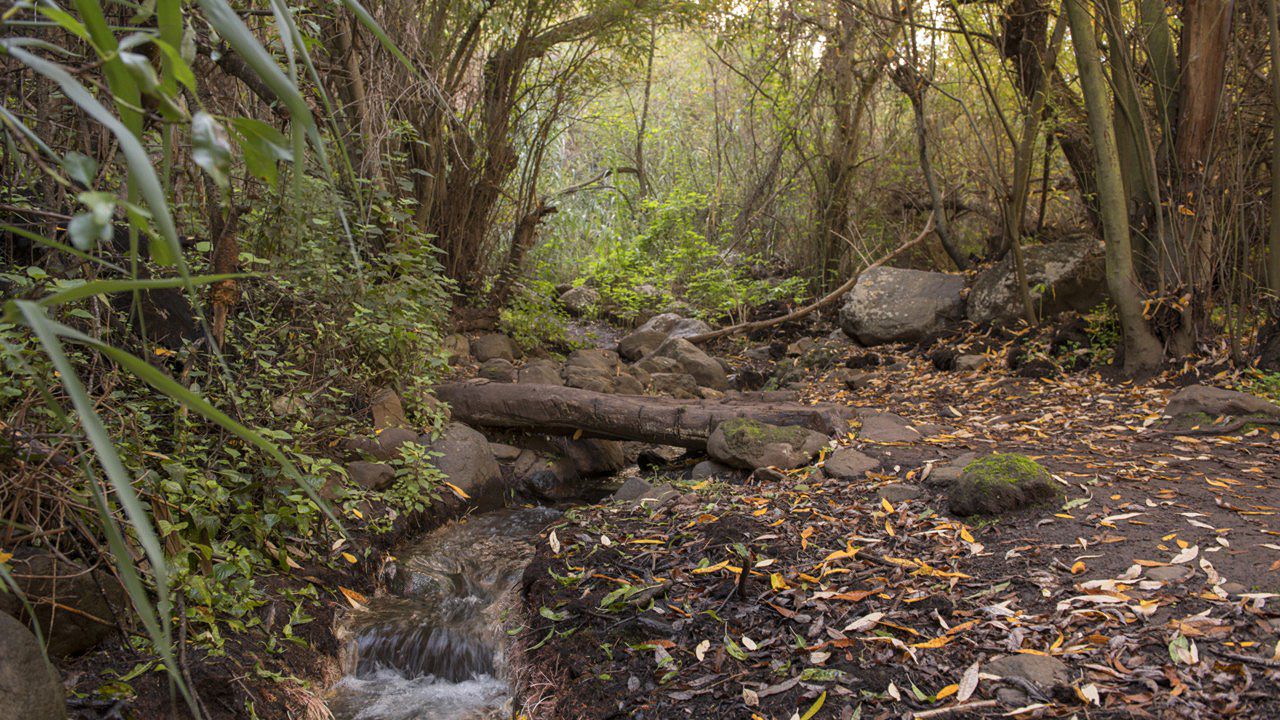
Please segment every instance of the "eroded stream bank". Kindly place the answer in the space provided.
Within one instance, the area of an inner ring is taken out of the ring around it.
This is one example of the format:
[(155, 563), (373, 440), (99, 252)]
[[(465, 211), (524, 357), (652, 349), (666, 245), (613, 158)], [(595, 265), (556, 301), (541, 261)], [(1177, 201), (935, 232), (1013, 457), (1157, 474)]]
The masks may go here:
[(356, 611), (346, 626), (345, 677), (335, 687), (327, 704), (337, 720), (475, 720), (511, 716), (511, 700), (506, 677), (506, 644), (509, 614), (514, 607), (514, 589), (532, 554), (531, 538), (562, 515), (548, 506), (498, 509), (449, 523), (399, 551), (388, 595), (371, 599), (368, 609)]

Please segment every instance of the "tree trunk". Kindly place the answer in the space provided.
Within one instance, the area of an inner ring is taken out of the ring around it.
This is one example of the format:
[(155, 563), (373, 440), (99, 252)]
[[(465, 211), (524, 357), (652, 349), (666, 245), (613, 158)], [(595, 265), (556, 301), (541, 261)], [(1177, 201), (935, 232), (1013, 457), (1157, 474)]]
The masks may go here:
[(746, 418), (774, 425), (798, 425), (829, 435), (845, 434), (857, 413), (851, 407), (839, 405), (805, 405), (787, 402), (770, 402), (763, 393), (756, 399), (692, 400), (606, 394), (580, 389), (546, 385), (473, 382), (448, 383), (437, 388), (436, 397), (450, 404), (453, 419), (475, 426), (535, 430), (542, 433), (574, 435), (621, 440), (632, 440), (690, 448), (703, 448), (715, 426), (729, 419)]
[(1134, 271), (1127, 213), (1108, 88), (1104, 77), (1092, 19), (1082, 0), (1065, 0), (1096, 159), (1096, 173), (1099, 195), (1099, 207), (1106, 247), (1106, 278), (1111, 297), (1117, 308), (1123, 330), (1125, 370), (1131, 374), (1149, 373), (1159, 368), (1163, 355), (1162, 347), (1144, 318), (1141, 297)]
[[(1280, 7), (1277, 0), (1268, 0), (1270, 59), (1270, 74), (1272, 97), (1272, 132), (1271, 187), (1271, 211), (1269, 233), (1268, 276), (1269, 288), (1274, 296), (1273, 301), (1280, 300)], [(1280, 309), (1280, 301), (1275, 304)]]

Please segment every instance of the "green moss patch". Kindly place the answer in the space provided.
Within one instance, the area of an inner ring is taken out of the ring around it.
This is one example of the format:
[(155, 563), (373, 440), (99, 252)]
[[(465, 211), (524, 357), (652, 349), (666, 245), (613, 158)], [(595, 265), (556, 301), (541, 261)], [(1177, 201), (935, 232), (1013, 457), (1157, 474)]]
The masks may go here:
[(967, 465), (947, 496), (951, 513), (961, 516), (984, 515), (997, 515), (1051, 502), (1061, 499), (1062, 491), (1047, 471), (1036, 462), (1023, 455), (997, 453), (980, 458)]

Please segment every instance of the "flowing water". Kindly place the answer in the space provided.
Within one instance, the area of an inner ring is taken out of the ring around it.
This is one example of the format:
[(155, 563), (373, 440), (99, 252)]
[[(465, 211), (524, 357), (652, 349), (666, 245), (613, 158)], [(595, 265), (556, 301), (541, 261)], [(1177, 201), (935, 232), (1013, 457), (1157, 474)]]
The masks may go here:
[(504, 613), (510, 608), (513, 590), (532, 554), (531, 538), (557, 518), (560, 512), (547, 508), (523, 508), (494, 511), (444, 526), (400, 553), (391, 595), (373, 600), (367, 612), (361, 612), (352, 620), (347, 675), (336, 687), (328, 705), (337, 720), (483, 720), (511, 717), (510, 700), (505, 674), (505, 644)]

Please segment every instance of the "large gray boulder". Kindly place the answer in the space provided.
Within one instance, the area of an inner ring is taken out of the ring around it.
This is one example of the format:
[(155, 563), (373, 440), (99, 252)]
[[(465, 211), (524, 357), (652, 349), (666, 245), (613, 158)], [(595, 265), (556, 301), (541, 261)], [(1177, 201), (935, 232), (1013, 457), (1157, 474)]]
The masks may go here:
[(691, 318), (685, 318), (675, 313), (662, 313), (651, 318), (619, 341), (619, 353), (629, 361), (636, 361), (652, 353), (668, 338), (684, 338), (709, 332), (713, 329), (705, 322)]
[(798, 426), (778, 426), (745, 419), (737, 419), (724, 422), (717, 426), (708, 439), (707, 450), (712, 459), (729, 466), (752, 470), (765, 467), (794, 468), (809, 462), (828, 443), (828, 438), (820, 433)]
[(514, 342), (506, 335), (491, 333), (477, 338), (471, 345), (471, 349), (477, 361), (482, 362), (496, 358), (511, 361), (519, 357), (520, 353)]
[(845, 333), (866, 345), (874, 345), (895, 342), (915, 342), (943, 331), (964, 316), (964, 278), (959, 275), (885, 267), (865, 271), (847, 297), (839, 313), (840, 327)]
[[(1049, 243), (1027, 248), (1024, 253), (1024, 264), (1031, 297), (1040, 317), (1047, 317), (1069, 310), (1083, 312), (1095, 306), (1104, 299), (1106, 292), (1102, 243), (1093, 239)], [(1024, 317), (1012, 258), (1010, 254), (1004, 260), (982, 271), (975, 279), (967, 300), (967, 317), (975, 323), (1001, 325), (1015, 324)]]
[(656, 330), (636, 330), (622, 338), (619, 342), (618, 350), (621, 355), (629, 361), (636, 361), (653, 352), (668, 338), (667, 334)]
[(454, 422), (448, 424), (439, 438), (426, 444), (430, 450), (440, 454), (434, 458), (434, 465), (445, 475), (447, 480), (458, 487), (479, 504), (488, 504), (500, 499), (502, 488), (502, 476), (500, 467), (485, 436), (465, 424)]
[(584, 315), (600, 304), (600, 295), (595, 289), (585, 286), (578, 286), (568, 290), (560, 296), (559, 301), (572, 315), (579, 316)]
[[(107, 572), (87, 569), (78, 563), (63, 560), (46, 551), (34, 548), (18, 548), (8, 562), (10, 573), (35, 613), (51, 657), (64, 658), (80, 655), (94, 648), (116, 632), (115, 613), (126, 602), (124, 592), (117, 580)], [(21, 618), (26, 616), (25, 608), (19, 597), (7, 591), (0, 591), (0, 613)]]
[(1280, 406), (1259, 397), (1242, 392), (1202, 385), (1190, 385), (1179, 390), (1170, 397), (1164, 414), (1171, 417), (1206, 416), (1211, 419), (1221, 416), (1243, 417), (1254, 416), (1280, 419)]
[(35, 636), (25, 625), (12, 617), (0, 613), (0, 718), (28, 720), (63, 720), (67, 716), (62, 684), (56, 671), (46, 660)]
[(728, 389), (727, 375), (721, 363), (685, 339), (670, 337), (653, 353), (657, 356), (670, 358), (678, 362), (682, 369), (694, 378), (700, 386), (721, 390)]

